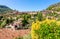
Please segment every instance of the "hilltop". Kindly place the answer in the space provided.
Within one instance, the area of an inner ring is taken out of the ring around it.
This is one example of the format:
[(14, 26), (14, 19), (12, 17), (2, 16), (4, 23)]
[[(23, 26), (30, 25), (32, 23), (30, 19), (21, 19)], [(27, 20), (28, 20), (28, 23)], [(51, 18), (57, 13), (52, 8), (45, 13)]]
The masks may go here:
[(12, 11), (12, 9), (4, 5), (0, 5), (0, 13), (6, 13)]
[(60, 11), (60, 2), (53, 4), (49, 6), (46, 10), (49, 10), (58, 11), (56, 12)]

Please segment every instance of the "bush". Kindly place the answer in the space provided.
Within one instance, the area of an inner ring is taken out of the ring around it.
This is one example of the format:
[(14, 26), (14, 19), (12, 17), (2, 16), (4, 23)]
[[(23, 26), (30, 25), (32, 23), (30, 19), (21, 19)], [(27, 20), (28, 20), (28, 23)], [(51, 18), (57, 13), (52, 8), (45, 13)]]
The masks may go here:
[(43, 17), (43, 13), (42, 12), (38, 12), (37, 15), (37, 19), (40, 21), (42, 21), (46, 18)]
[(29, 34), (24, 36), (23, 35), (23, 39), (31, 39), (31, 34)]
[(3, 17), (4, 16), (0, 16), (0, 21)]
[(31, 39), (31, 34), (27, 34), (29, 35), (25, 35), (22, 37), (18, 37), (14, 39)]
[(1, 28), (5, 27), (6, 23), (6, 20), (5, 20), (0, 24), (0, 28)]
[(31, 32), (32, 39), (60, 39), (60, 21), (53, 20), (49, 20), (47, 19), (43, 21), (37, 21), (32, 23), (32, 26), (31, 29), (32, 27)]
[(28, 24), (28, 16), (26, 14), (23, 16), (22, 25), (24, 26)]

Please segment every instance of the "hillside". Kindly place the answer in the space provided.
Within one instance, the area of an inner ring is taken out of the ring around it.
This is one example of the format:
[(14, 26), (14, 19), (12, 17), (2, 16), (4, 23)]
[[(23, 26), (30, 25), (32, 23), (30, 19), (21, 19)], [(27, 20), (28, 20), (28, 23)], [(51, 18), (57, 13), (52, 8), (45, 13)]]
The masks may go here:
[(60, 11), (60, 2), (53, 4), (49, 6), (46, 10), (51, 10), (56, 11)]
[(0, 13), (6, 13), (11, 11), (13, 10), (8, 7), (4, 5), (0, 5)]

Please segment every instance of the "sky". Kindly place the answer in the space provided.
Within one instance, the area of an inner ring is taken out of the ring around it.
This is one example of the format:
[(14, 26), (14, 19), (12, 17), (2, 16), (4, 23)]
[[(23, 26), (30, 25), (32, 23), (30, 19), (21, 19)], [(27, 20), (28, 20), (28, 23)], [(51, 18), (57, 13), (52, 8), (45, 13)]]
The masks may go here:
[(60, 0), (0, 0), (0, 5), (5, 5), (9, 7), (14, 10), (23, 11), (40, 11), (46, 9), (49, 5), (54, 4), (58, 2), (60, 2)]

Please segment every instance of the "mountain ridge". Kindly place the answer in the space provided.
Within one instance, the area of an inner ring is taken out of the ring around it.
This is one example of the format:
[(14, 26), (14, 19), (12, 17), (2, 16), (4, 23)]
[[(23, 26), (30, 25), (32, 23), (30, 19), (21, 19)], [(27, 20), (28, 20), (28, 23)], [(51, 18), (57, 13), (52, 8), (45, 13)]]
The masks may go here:
[(58, 11), (60, 11), (60, 2), (53, 4), (49, 6), (46, 10)]
[(12, 11), (12, 9), (4, 5), (0, 5), (0, 13), (6, 13)]

